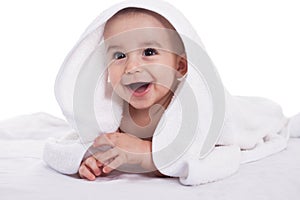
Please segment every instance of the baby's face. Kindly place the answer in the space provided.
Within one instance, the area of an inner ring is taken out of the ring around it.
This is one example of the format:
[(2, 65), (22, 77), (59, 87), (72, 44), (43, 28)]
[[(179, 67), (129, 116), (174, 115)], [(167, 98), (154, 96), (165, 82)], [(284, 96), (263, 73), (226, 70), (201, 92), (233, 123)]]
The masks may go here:
[(165, 105), (166, 102), (172, 98), (172, 94), (176, 87), (177, 83), (177, 78), (181, 77), (186, 71), (186, 63), (184, 58), (178, 55), (180, 50), (173, 44), (178, 44), (178, 37), (174, 37), (175, 30), (166, 29), (165, 25), (156, 17), (146, 13), (134, 15), (127, 14), (110, 19), (105, 26), (104, 35), (106, 50), (106, 62), (108, 66), (108, 70), (109, 78), (114, 89), (117, 94), (131, 105), (137, 109), (142, 109), (149, 108), (155, 104)]

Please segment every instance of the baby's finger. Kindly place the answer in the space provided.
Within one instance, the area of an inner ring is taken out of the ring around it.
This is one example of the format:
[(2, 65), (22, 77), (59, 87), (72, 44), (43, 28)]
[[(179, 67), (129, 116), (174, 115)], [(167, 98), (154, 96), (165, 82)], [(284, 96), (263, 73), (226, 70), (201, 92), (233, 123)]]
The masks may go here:
[(84, 163), (93, 173), (95, 176), (99, 176), (101, 173), (101, 172), (98, 166), (97, 161), (94, 157), (90, 157), (86, 159)]
[(92, 172), (90, 172), (90, 170), (86, 167), (88, 166), (82, 165), (81, 165), (79, 169), (79, 175), (82, 179), (83, 178), (93, 181), (91, 180), (95, 180), (96, 177), (94, 176)]
[(103, 165), (100, 161), (96, 159), (96, 163), (98, 167), (102, 167)]
[(117, 148), (114, 148), (110, 149), (104, 152), (98, 152), (95, 154), (94, 155), (95, 158), (101, 163), (105, 163), (109, 160), (114, 158), (119, 155), (119, 152)]
[(124, 158), (123, 160), (122, 156), (119, 156), (117, 157), (110, 163), (103, 168), (103, 172), (107, 174), (121, 166), (123, 163), (124, 165)]

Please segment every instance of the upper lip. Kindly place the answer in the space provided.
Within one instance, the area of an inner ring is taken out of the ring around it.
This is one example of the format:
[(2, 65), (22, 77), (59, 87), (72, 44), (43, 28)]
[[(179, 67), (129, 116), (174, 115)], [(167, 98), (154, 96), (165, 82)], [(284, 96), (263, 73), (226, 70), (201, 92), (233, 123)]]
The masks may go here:
[(121, 82), (122, 84), (127, 86), (131, 84), (138, 83), (143, 83), (147, 84), (151, 82), (153, 82), (153, 78), (152, 77), (148, 72), (142, 71), (143, 72), (139, 72), (131, 74), (124, 74), (122, 77)]
[(137, 81), (139, 82), (128, 83), (130, 84), (125, 84), (125, 86), (129, 86), (134, 84), (138, 84), (143, 85), (151, 83), (152, 82), (141, 81)]
[(135, 82), (137, 83), (133, 83), (126, 85), (126, 86), (130, 88), (130, 89), (135, 91), (137, 89), (143, 86), (151, 84), (151, 82)]

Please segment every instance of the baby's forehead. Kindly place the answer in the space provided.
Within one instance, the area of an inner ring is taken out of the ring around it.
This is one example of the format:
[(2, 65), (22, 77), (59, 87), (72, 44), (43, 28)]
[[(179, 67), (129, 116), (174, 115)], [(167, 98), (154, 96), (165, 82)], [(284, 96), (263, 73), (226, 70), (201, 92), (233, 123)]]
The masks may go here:
[(167, 19), (157, 13), (154, 12), (149, 10), (138, 8), (126, 8), (119, 11), (107, 20), (104, 27), (104, 37), (107, 38), (125, 31), (136, 29), (154, 27), (165, 29), (170, 29), (175, 30), (175, 29)]
[(104, 43), (107, 51), (114, 49), (120, 49), (129, 51), (132, 50), (147, 47), (153, 47), (162, 49), (176, 53), (182, 52), (182, 44), (180, 38), (178, 34), (175, 30), (163, 28), (151, 27), (146, 28), (140, 28), (121, 32), (109, 38), (104, 40)]

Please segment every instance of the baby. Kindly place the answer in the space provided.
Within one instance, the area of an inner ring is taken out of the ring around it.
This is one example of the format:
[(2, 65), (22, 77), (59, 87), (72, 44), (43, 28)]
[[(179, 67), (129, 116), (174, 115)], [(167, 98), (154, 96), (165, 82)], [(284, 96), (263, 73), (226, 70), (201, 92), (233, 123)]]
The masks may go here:
[[(79, 173), (80, 177), (90, 180), (94, 180), (103, 173), (107, 174), (124, 164), (138, 164), (147, 171), (155, 171), (159, 175), (153, 163), (151, 153), (151, 140), (155, 129), (164, 111), (168, 106), (171, 100), (181, 77), (187, 73), (187, 63), (183, 45), (178, 35), (174, 36), (167, 30), (175, 30), (175, 28), (164, 18), (158, 14), (144, 9), (134, 8), (126, 8), (117, 13), (107, 21), (104, 31), (104, 35), (106, 50), (106, 60), (108, 67), (109, 81), (117, 94), (124, 100), (123, 116), (121, 122), (118, 132), (103, 134), (95, 139), (93, 146), (97, 147), (105, 145), (109, 145), (113, 147), (105, 152), (98, 152), (84, 160), (79, 169)], [(156, 37), (153, 37), (152, 32)]]

